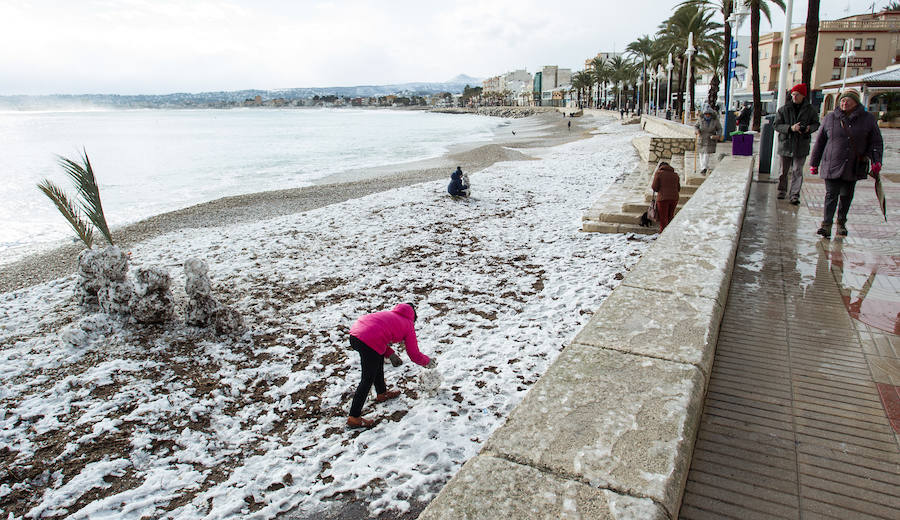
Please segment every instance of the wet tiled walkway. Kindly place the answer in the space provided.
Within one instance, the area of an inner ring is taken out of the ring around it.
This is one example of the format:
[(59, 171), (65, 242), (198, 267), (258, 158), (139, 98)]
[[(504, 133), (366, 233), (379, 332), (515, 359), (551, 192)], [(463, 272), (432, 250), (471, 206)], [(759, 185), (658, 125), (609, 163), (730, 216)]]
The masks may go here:
[[(682, 518), (836, 518), (841, 519), (900, 518), (900, 342), (900, 232), (900, 213), (893, 209), (886, 225), (876, 211), (871, 181), (859, 183), (848, 226), (851, 236), (826, 242), (815, 236), (825, 189), (820, 180), (812, 178), (805, 182), (800, 208), (777, 200), (775, 183), (754, 182), (743, 227), (739, 251), (681, 511)], [(889, 183), (888, 203), (900, 204), (900, 192)]]

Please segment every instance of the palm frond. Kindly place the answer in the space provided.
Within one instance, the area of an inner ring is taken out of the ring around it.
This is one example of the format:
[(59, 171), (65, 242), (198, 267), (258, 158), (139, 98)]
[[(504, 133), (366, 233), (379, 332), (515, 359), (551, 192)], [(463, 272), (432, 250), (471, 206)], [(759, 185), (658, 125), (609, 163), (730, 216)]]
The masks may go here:
[(98, 187), (86, 150), (83, 153), (83, 166), (63, 156), (58, 156), (59, 163), (68, 174), (75, 184), (80, 198), (80, 204), (89, 219), (104, 236), (109, 244), (113, 246), (113, 241), (104, 215)]
[(74, 202), (57, 186), (45, 178), (44, 180), (36, 186), (55, 204), (60, 213), (64, 216), (81, 240), (85, 243), (88, 248), (92, 247), (93, 233), (89, 222), (84, 219)]

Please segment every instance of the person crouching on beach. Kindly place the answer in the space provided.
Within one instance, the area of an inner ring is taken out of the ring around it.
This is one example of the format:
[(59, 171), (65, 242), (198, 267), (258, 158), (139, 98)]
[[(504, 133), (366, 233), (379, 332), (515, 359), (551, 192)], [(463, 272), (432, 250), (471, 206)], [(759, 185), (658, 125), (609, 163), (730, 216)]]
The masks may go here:
[(458, 166), (456, 170), (451, 175), (451, 181), (448, 187), (448, 192), (451, 196), (458, 197), (469, 197), (469, 186), (467, 182), (467, 176), (462, 172), (461, 167)]
[(370, 428), (376, 425), (374, 421), (361, 417), (361, 412), (373, 384), (376, 390), (376, 402), (383, 402), (400, 396), (400, 390), (387, 390), (384, 375), (384, 358), (389, 358), (393, 366), (400, 366), (403, 362), (389, 345), (404, 342), (408, 356), (416, 364), (431, 369), (436, 366), (436, 361), (421, 353), (418, 348), (414, 325), (417, 317), (413, 305), (409, 303), (400, 303), (389, 311), (381, 311), (359, 317), (350, 328), (350, 346), (359, 353), (361, 362), (361, 380), (355, 392), (346, 425), (355, 428)]

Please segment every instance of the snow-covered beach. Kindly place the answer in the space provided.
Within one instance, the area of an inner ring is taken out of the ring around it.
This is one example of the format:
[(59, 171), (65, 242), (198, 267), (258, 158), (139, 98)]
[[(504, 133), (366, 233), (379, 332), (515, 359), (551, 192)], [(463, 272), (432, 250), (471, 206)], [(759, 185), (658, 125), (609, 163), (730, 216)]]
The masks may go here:
[[(0, 294), (0, 457), (7, 472), (0, 475), (0, 505), (15, 518), (245, 518), (306, 517), (340, 498), (361, 496), (373, 514), (426, 502), (499, 425), (639, 257), (653, 238), (579, 233), (581, 213), (638, 160), (629, 143), (639, 128), (599, 119), (597, 136), (549, 148), (517, 150), (535, 160), (498, 162), (472, 175), (474, 200), (455, 201), (446, 196), (446, 179), (398, 187), (303, 211), (247, 220), (219, 227), (186, 227), (163, 232), (129, 245), (133, 267), (164, 264), (173, 274), (176, 296), (184, 297), (182, 263), (194, 255), (208, 262), (216, 295), (242, 313), (251, 330), (241, 338), (220, 338), (207, 331), (179, 325), (164, 328), (125, 324), (96, 315), (84, 318), (72, 299), (73, 275)], [(443, 383), (435, 396), (418, 392), (419, 367), (409, 363), (385, 370), (388, 385), (403, 391), (401, 398), (382, 404), (367, 402), (364, 415), (381, 421), (372, 431), (346, 431), (343, 424), (358, 377), (358, 355), (347, 348), (347, 328), (359, 314), (386, 309), (403, 300), (414, 302), (418, 312), (417, 333), (422, 351), (437, 358)]]

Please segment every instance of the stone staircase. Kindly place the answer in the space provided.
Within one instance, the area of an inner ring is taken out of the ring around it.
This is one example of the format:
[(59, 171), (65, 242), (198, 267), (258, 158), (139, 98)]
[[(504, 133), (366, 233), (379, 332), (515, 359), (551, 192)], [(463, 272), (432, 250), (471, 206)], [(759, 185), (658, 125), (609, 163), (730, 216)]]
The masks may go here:
[[(582, 231), (589, 232), (654, 234), (658, 232), (658, 224), (653, 223), (648, 227), (640, 227), (640, 217), (647, 209), (653, 195), (650, 185), (657, 163), (642, 162), (637, 169), (609, 188), (602, 199), (597, 201), (582, 217)], [(681, 177), (681, 189), (679, 202), (676, 208), (676, 214), (687, 202), (707, 177), (694, 170), (695, 152), (687, 151), (682, 154), (673, 155), (669, 163)], [(721, 155), (717, 155), (711, 158), (710, 170), (714, 169)]]

